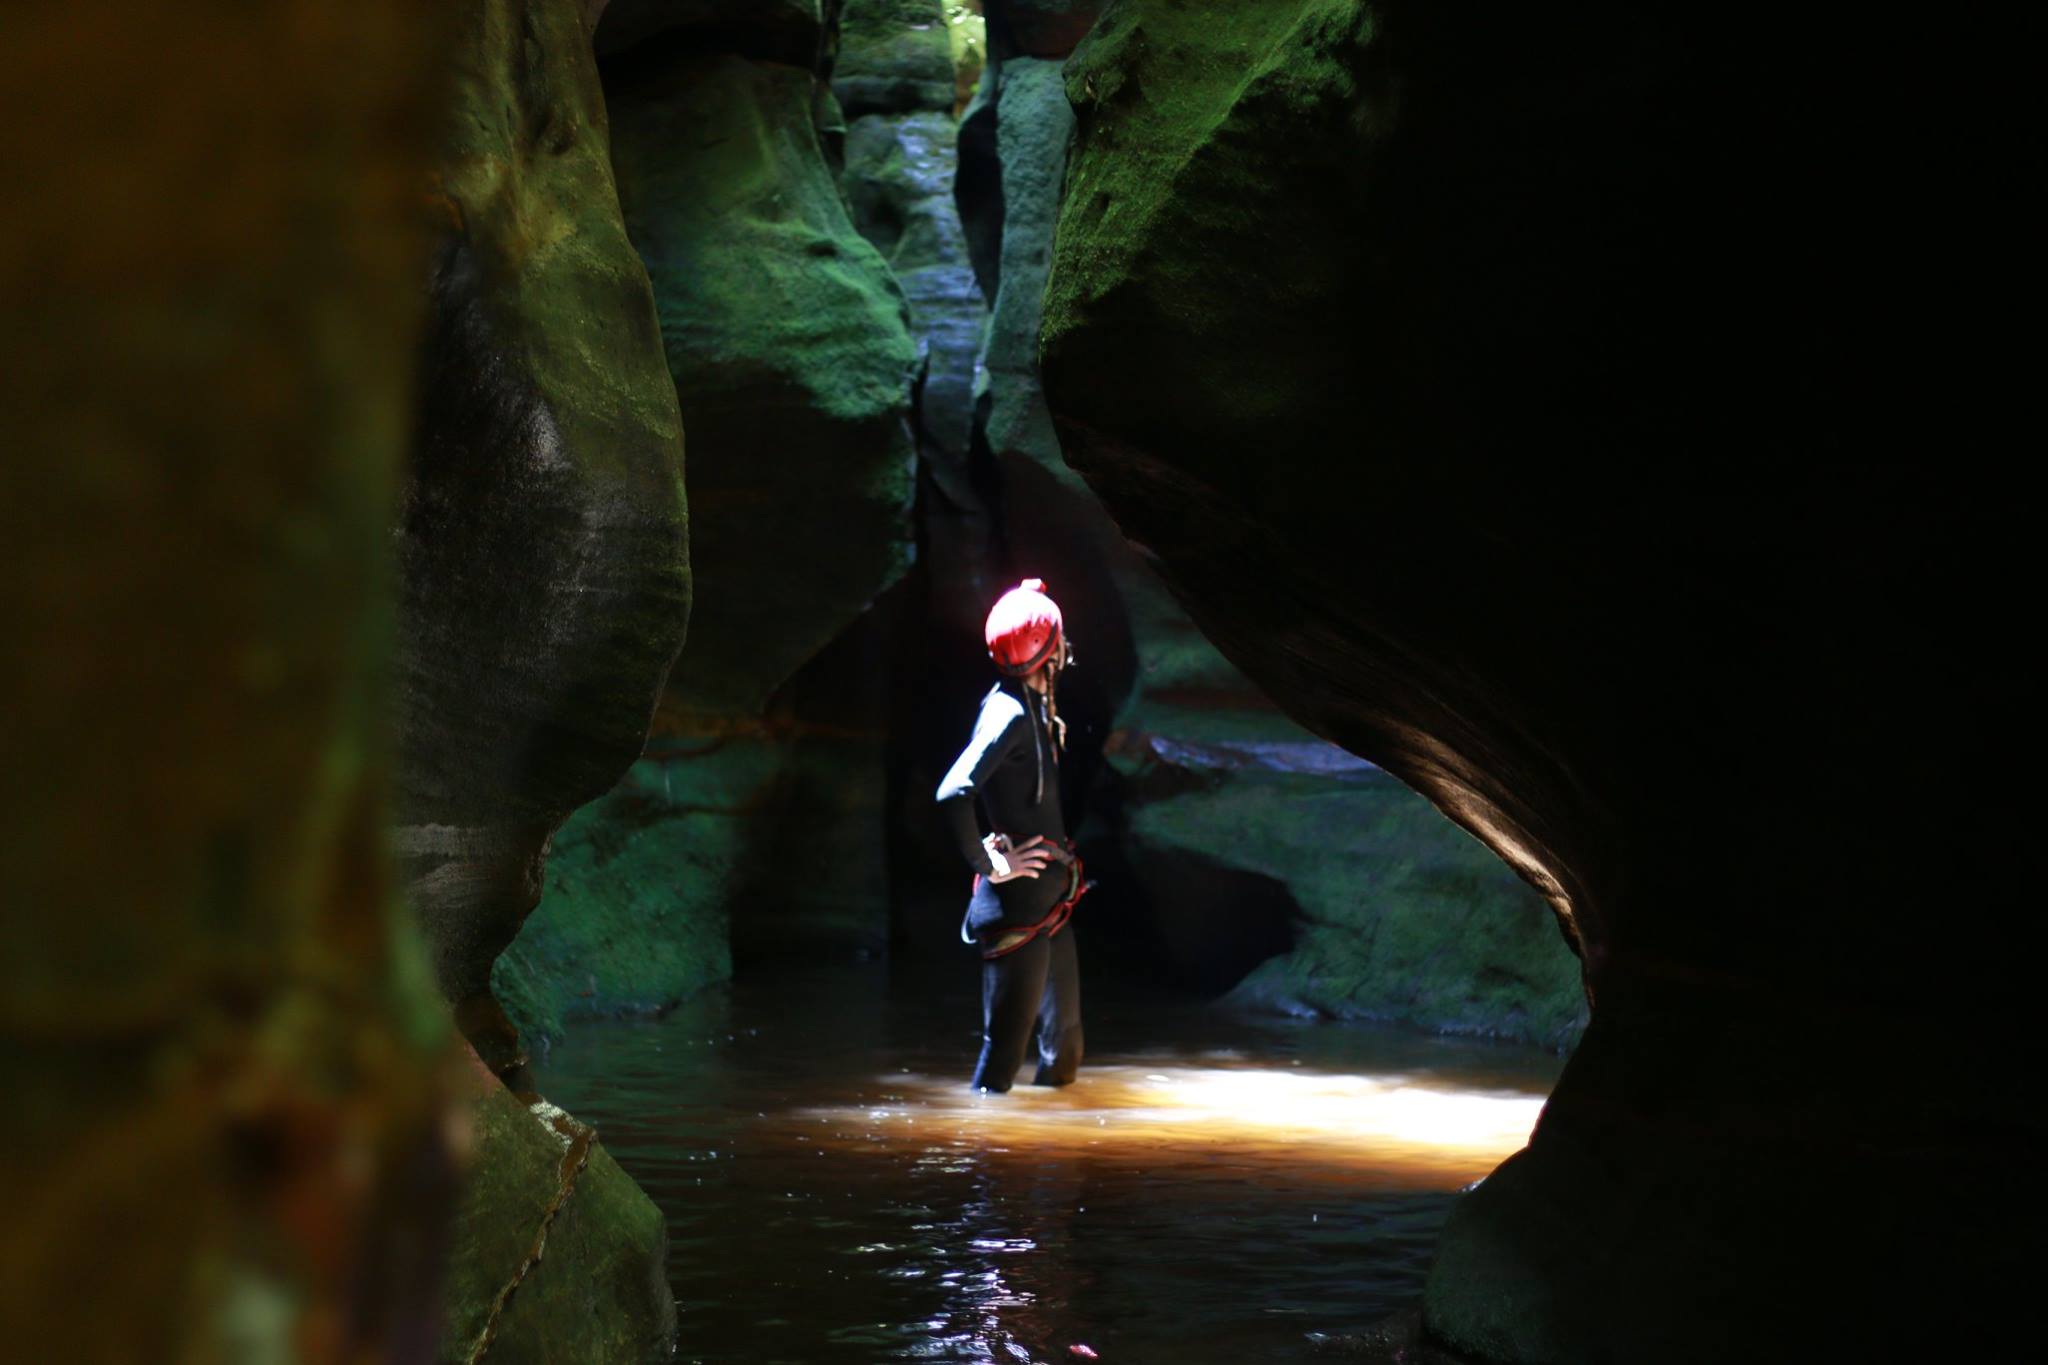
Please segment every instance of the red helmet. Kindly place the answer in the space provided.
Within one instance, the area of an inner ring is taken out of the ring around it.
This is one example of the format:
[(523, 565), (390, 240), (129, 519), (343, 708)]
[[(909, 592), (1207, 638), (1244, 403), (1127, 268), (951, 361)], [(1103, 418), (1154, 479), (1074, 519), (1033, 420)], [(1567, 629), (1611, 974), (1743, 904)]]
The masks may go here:
[(991, 609), (985, 625), (985, 642), (998, 671), (1016, 678), (1030, 674), (1055, 656), (1062, 643), (1063, 621), (1059, 606), (1045, 593), (1044, 581), (1032, 578), (1005, 593)]

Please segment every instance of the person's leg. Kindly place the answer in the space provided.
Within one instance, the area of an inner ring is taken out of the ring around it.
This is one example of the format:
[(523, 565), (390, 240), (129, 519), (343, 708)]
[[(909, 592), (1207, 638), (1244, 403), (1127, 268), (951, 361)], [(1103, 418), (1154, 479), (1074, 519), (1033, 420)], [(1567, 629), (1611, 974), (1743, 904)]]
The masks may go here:
[(1033, 1083), (1041, 1085), (1066, 1085), (1075, 1079), (1083, 1054), (1083, 1034), (1081, 1022), (1077, 951), (1074, 932), (1067, 928), (1050, 940), (1049, 962), (1038, 1022), (1039, 1066)]
[(1040, 937), (1008, 955), (983, 964), (984, 1037), (972, 1085), (993, 1092), (1008, 1091), (1021, 1064), (1031, 1035), (1034, 1016), (1045, 991), (1050, 941)]

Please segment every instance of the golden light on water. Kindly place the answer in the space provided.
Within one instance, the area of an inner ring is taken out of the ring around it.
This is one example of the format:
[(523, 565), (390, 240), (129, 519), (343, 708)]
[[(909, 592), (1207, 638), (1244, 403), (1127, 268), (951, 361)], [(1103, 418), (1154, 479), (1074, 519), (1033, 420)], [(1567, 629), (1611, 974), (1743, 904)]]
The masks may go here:
[(914, 1146), (931, 1155), (1115, 1160), (1148, 1165), (1203, 1161), (1227, 1168), (1273, 1167), (1408, 1188), (1455, 1188), (1480, 1177), (1524, 1144), (1543, 1104), (1542, 1096), (1523, 1092), (1464, 1089), (1405, 1074), (1335, 1074), (1288, 1068), (1180, 1064), (1090, 1066), (1074, 1085), (1058, 1090), (1021, 1085), (1007, 1095), (979, 1095), (951, 1080), (908, 1074), (882, 1078), (860, 1103), (804, 1109), (794, 1115), (806, 1140), (828, 1147)]

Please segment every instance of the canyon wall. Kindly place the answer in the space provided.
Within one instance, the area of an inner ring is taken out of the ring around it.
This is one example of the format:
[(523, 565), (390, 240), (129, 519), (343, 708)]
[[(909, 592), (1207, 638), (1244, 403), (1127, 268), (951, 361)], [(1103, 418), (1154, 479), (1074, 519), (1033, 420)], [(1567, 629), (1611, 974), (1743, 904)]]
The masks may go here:
[(854, 229), (833, 168), (845, 127), (827, 80), (838, 46), (835, 5), (611, 4), (596, 29), (625, 232), (650, 276), (667, 384), (688, 432), (694, 602), (688, 642), (668, 682), (644, 757), (619, 786), (561, 831), (562, 876), (498, 968), (497, 985), (523, 1030), (546, 1038), (572, 1018), (653, 1011), (729, 974), (732, 953), (880, 952), (888, 930), (882, 827), (884, 726), (874, 607), (910, 565), (914, 458), (910, 395), (917, 363), (904, 296), (877, 251)]
[(417, 1359), (436, 1331), (439, 1238), (455, 1183), (436, 1059), (448, 1031), (395, 893), (384, 845), (392, 764), (381, 702), (390, 651), (388, 514), (403, 452), (423, 244), (417, 201), (436, 127), (441, 26), (431, 4), (281, 0), (275, 5), (98, 3), (10, 13), (0, 108), (17, 134), (1, 154), (12, 201), (0, 224), (7, 455), (0, 463), (0, 630), (5, 636), (0, 945), (0, 1069), (10, 1113), (0, 1145), (15, 1182), (0, 1230), (0, 1336), (11, 1359), (80, 1362)]
[(1561, 1361), (1877, 1355), (1984, 1337), (1987, 1286), (2017, 1284), (2019, 1237), (2003, 1217), (1980, 1227), (1965, 1175), (2024, 1132), (2007, 1090), (1973, 1060), (1930, 1087), (1898, 1083), (1978, 1054), (1970, 1034), (2007, 1027), (2005, 972), (1931, 927), (1929, 906), (1996, 904), (2015, 882), (2005, 806), (1929, 808), (1902, 793), (1993, 790), (2017, 681), (1996, 622), (2012, 610), (2017, 509), (1969, 460), (1918, 459), (1912, 407), (1878, 381), (1918, 345), (1865, 287), (1900, 245), (1870, 144), (1851, 130), (1872, 65), (1835, 50), (1834, 31), (1800, 16), (1749, 48), (1622, 5), (1555, 15), (1329, 0), (1194, 5), (1121, 0), (1064, 69), (1078, 124), (1046, 301), (1043, 374), (1065, 453), (1223, 653), (1308, 728), (1397, 774), (1490, 846), (1545, 896), (1582, 952), (1592, 1020), (1532, 1139), (1454, 1215), (1428, 1286), (1425, 1318), (1436, 1338), (1490, 1360)]
[(956, 124), (952, 45), (940, 4), (855, 0), (839, 15), (692, 6), (608, 8), (597, 30), (625, 228), (650, 269), (665, 355), (689, 437), (696, 612), (640, 764), (556, 833), (547, 901), (493, 968), (496, 993), (529, 1040), (553, 1038), (575, 1018), (652, 1012), (730, 974), (734, 957), (955, 952), (959, 869), (928, 802), (987, 678), (978, 630), (989, 600), (1023, 572), (1051, 577), (1084, 662), (1062, 689), (1074, 736), (1068, 792), (1105, 889), (1090, 906), (1097, 953), (1120, 967), (1259, 1008), (1384, 1020), (1568, 1047), (1585, 1017), (1577, 969), (1541, 899), (1398, 783), (1296, 726), (1204, 641), (1080, 479), (1067, 469), (1039, 387), (1036, 337), (1072, 120), (1059, 64), (1094, 12), (1084, 5), (988, 9), (988, 59)]
[[(988, 462), (1004, 566), (1046, 578), (1065, 608), (1082, 665), (1062, 683), (1062, 707), (1075, 733), (1074, 790), (1091, 817), (1083, 838), (1106, 883), (1089, 914), (1104, 948), (1145, 974), (1254, 1007), (1384, 1021), (1569, 1047), (1585, 1017), (1578, 968), (1544, 903), (1476, 842), (1443, 821), (1414, 792), (1290, 720), (1209, 644), (1082, 479), (1067, 467), (1039, 379), (1038, 332), (1074, 124), (1061, 64), (1100, 6), (992, 3), (988, 7), (990, 62), (960, 130), (959, 208), (990, 310), (980, 362), (974, 450)], [(1134, 331), (1122, 343), (1142, 351), (1150, 338)]]
[(683, 481), (683, 433), (646, 271), (628, 239), (612, 174), (607, 110), (582, 6), (572, 0), (473, 0), (452, 18), (450, 107), (428, 207), (439, 227), (421, 355), (413, 455), (397, 512), (398, 648), (392, 683), (399, 751), (395, 844), (408, 897), (432, 951), (435, 975), (477, 1057), (480, 1080), (469, 1088), (470, 1168), (451, 1249), (444, 1357), (539, 1359), (573, 1347), (579, 1359), (614, 1362), (665, 1360), (676, 1329), (659, 1213), (582, 1126), (531, 1094), (523, 1041), (490, 986), (499, 957), (541, 906), (552, 842), (572, 811), (607, 792), (640, 754), (665, 677), (685, 634), (691, 591)]
[(424, 342), (415, 451), (399, 514), (400, 647), (394, 684), (401, 749), (397, 843), (411, 900), (434, 950), (437, 976), (472, 1042), (495, 1068), (513, 1069), (519, 1048), (488, 989), (491, 968), (541, 898), (546, 845), (571, 811), (606, 792), (638, 755), (689, 615), (690, 589), (679, 412), (662, 362), (649, 278), (627, 238), (610, 169), (607, 112), (579, 7), (559, 0), (466, 5), (459, 20), (453, 103), (434, 205), (447, 224), (435, 257), (430, 318)]

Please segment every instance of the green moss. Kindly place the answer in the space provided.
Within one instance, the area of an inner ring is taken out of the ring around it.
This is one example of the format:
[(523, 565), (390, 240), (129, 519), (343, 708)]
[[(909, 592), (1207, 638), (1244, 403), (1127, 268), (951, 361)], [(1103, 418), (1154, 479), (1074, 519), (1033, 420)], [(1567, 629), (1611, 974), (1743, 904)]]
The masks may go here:
[[(1116, 722), (1127, 741), (1111, 757), (1122, 786), (1128, 851), (1140, 878), (1150, 880), (1169, 861), (1199, 854), (1226, 869), (1255, 873), (1283, 885), (1303, 913), (1292, 950), (1262, 963), (1237, 987), (1235, 999), (1258, 1006), (1565, 1047), (1575, 1042), (1586, 1017), (1579, 962), (1563, 941), (1549, 906), (1490, 852), (1398, 780), (1334, 750), (1272, 708), (1195, 627), (1147, 569), (1132, 563), (1119, 577), (1139, 657), (1133, 691)], [(1196, 753), (1182, 772), (1166, 772), (1148, 737), (1214, 752), (1210, 766)], [(1326, 771), (1275, 771), (1282, 764), (1326, 766)]]
[(850, 117), (877, 111), (950, 110), (955, 100), (955, 64), (953, 46), (942, 0), (847, 0), (840, 22), (840, 49), (833, 71), (833, 86)]
[(733, 955), (778, 956), (795, 952), (880, 953), (887, 934), (881, 734), (845, 727), (770, 729), (736, 725), (722, 733), (660, 737), (614, 792), (578, 812), (557, 835), (541, 904), (497, 963), (492, 988), (528, 1043), (552, 1040), (577, 1020), (656, 1012), (731, 976)]
[(486, 1359), (514, 1361), (572, 1360), (593, 1365), (630, 1365), (671, 1359), (676, 1312), (665, 1274), (667, 1235), (661, 1213), (593, 1139), (579, 1169), (569, 1133), (584, 1131), (570, 1119), (552, 1125), (501, 1086), (490, 1084), (472, 1107), (472, 1145), (460, 1210), (452, 1223), (443, 1360), (466, 1362), (486, 1329), (494, 1334)]
[[(1563, 943), (1550, 908), (1494, 856), (1397, 780), (1373, 768), (1340, 776), (1239, 770), (1204, 788), (1138, 803), (1129, 820), (1128, 851), (1136, 865), (1199, 851), (1231, 868), (1257, 873), (1284, 884), (1304, 915), (1293, 950), (1263, 963), (1237, 987), (1234, 998), (1247, 1003), (1562, 1047), (1574, 1041), (1585, 1020), (1578, 961)], [(1262, 727), (1270, 741), (1287, 723), (1269, 715)]]
[[(1223, 25), (1203, 8), (1134, 0), (1109, 12), (1066, 66), (1067, 89), (1079, 113), (1079, 132), (1059, 222), (1058, 261), (1046, 293), (1042, 354), (1055, 391), (1064, 374), (1104, 373), (1121, 339), (1138, 332), (1156, 338), (1141, 362), (1148, 382), (1121, 391), (1109, 433), (1171, 428), (1189, 392), (1203, 394), (1204, 428), (1183, 454), (1199, 473), (1256, 449), (1273, 461), (1323, 458), (1325, 444), (1297, 434), (1307, 413), (1334, 432), (1356, 433), (1361, 414), (1344, 403), (1354, 384), (1341, 368), (1342, 340), (1357, 333), (1357, 259), (1344, 235), (1357, 220), (1393, 97), (1360, 84), (1376, 34), (1370, 9), (1359, 0), (1246, 0)], [(1280, 502), (1287, 481), (1272, 481), (1245, 510), (1278, 525), (1302, 510)], [(1283, 334), (1259, 330), (1270, 315), (1301, 319)]]
[(555, 838), (543, 900), (493, 969), (492, 990), (529, 1044), (556, 1038), (575, 1019), (655, 1012), (731, 976), (726, 897), (736, 866), (744, 861), (744, 823), (733, 818), (751, 809), (746, 794), (758, 791), (772, 774), (772, 758), (746, 745), (695, 763), (643, 761), (612, 792), (574, 814)]
[(690, 497), (700, 513), (691, 546), (699, 604), (673, 685), (702, 709), (750, 713), (909, 566), (913, 452), (907, 420), (915, 355), (904, 298), (877, 252), (854, 228), (814, 131), (812, 76), (797, 68), (686, 53), (630, 62), (610, 85), (613, 155), (627, 227), (653, 282), (663, 344), (688, 432)]

